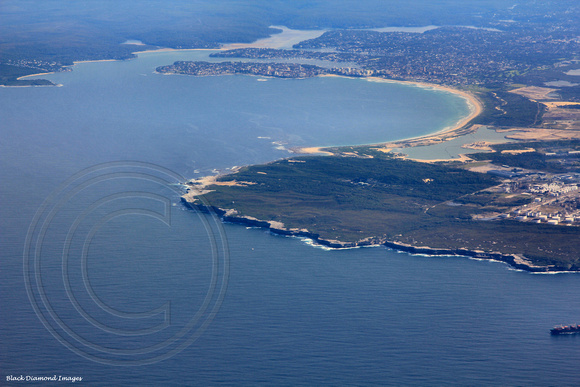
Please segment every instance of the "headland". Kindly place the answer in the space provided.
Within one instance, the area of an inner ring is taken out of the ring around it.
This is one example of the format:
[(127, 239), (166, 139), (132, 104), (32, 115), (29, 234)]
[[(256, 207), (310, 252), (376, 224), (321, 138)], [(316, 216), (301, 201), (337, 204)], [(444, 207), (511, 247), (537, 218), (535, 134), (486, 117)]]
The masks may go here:
[[(461, 58), (454, 65), (461, 77), (445, 72), (438, 76), (409, 75), (402, 77), (397, 75), (399, 69), (376, 65), (384, 60), (372, 56), (387, 53), (392, 39), (409, 38), (402, 35), (383, 36), (363, 31), (329, 32), (318, 38), (299, 44), (294, 50), (253, 49), (241, 48), (214, 54), (219, 57), (265, 59), (286, 58), (355, 61), (360, 67), (322, 67), (297, 63), (249, 62), (182, 62), (163, 68), (160, 72), (196, 75), (244, 74), (290, 78), (321, 76), (341, 76), (362, 78), (374, 82), (394, 82), (457, 94), (466, 100), (470, 113), (453, 125), (431, 134), (384, 143), (358, 146), (328, 147), (311, 146), (292, 150), (297, 154), (306, 154), (262, 165), (244, 167), (231, 174), (190, 182), (190, 193), (183, 198), (188, 206), (196, 208), (199, 195), (226, 221), (267, 228), (274, 233), (306, 237), (331, 248), (347, 248), (380, 244), (412, 253), (436, 255), (458, 255), (503, 261), (519, 269), (538, 272), (580, 271), (579, 250), (576, 242), (580, 233), (580, 213), (576, 204), (580, 177), (580, 164), (575, 161), (580, 142), (574, 142), (573, 122), (580, 122), (580, 116), (567, 104), (549, 105), (553, 90), (530, 89), (502, 84), (485, 87), (478, 86), (482, 79), (486, 82), (497, 75), (491, 67), (471, 73), (457, 67), (466, 58)], [(434, 145), (472, 133), (483, 126), (510, 133), (513, 137), (527, 133), (527, 142), (470, 144), (481, 152), (451, 160), (434, 160), (415, 162), (391, 150)], [(477, 40), (482, 34), (496, 40), (500, 37), (489, 31), (453, 31), (450, 36)], [(419, 36), (416, 40), (423, 44), (446, 37), (442, 30), (440, 34)], [(562, 135), (565, 142), (537, 142), (549, 133), (552, 137)], [(549, 124), (542, 117), (552, 112), (560, 118)], [(421, 59), (424, 65), (416, 71), (422, 71), (434, 64)], [(338, 50), (318, 52), (304, 51), (299, 48)], [(384, 46), (372, 46), (378, 38)], [(535, 99), (539, 95), (549, 100)]]
[[(370, 145), (335, 150), (332, 156), (311, 156), (293, 157), (267, 164), (244, 167), (232, 173), (188, 182), (189, 193), (183, 197), (184, 204), (192, 208), (206, 208), (207, 204), (200, 205), (200, 196), (224, 221), (265, 228), (276, 234), (305, 237), (330, 248), (346, 248), (380, 245), (416, 254), (443, 255), (457, 255), (502, 261), (520, 269), (537, 272), (563, 272), (580, 270), (577, 241), (580, 236), (580, 213), (576, 223), (573, 215), (557, 215), (577, 200), (577, 192), (567, 188), (578, 187), (580, 177), (569, 179), (567, 174), (518, 169), (508, 181), (495, 168), (483, 173), (468, 171), (469, 167), (481, 165), (480, 161), (470, 159), (467, 163), (421, 163), (397, 158), (387, 153), (374, 150)], [(560, 197), (562, 209), (557, 208), (548, 190), (532, 195), (525, 191), (542, 184), (558, 186), (563, 193)], [(511, 154), (512, 159), (525, 163), (527, 153)]]

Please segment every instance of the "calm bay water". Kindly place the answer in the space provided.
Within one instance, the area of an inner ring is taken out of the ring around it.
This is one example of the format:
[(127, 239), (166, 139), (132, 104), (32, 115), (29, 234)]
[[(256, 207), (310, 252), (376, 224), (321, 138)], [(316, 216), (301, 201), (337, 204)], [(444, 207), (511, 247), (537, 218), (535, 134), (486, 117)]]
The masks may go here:
[[(372, 143), (426, 134), (453, 124), (468, 110), (463, 100), (447, 93), (400, 85), (339, 78), (284, 80), (237, 76), (198, 78), (152, 74), (155, 67), (175, 61), (207, 57), (206, 51), (141, 54), (139, 60), (80, 64), (72, 72), (49, 76), (60, 88), (0, 88), (1, 232), (0, 370), (3, 384), (8, 376), (80, 376), (91, 385), (528, 385), (579, 385), (580, 337), (551, 337), (547, 330), (554, 324), (580, 322), (579, 276), (571, 274), (537, 275), (511, 270), (503, 264), (458, 258), (410, 256), (381, 248), (329, 251), (313, 247), (298, 239), (273, 236), (261, 230), (216, 223), (212, 217), (184, 210), (179, 204), (179, 189), (174, 183), (238, 165), (265, 162), (287, 156), (290, 147)], [(122, 160), (80, 173), (86, 167)]]

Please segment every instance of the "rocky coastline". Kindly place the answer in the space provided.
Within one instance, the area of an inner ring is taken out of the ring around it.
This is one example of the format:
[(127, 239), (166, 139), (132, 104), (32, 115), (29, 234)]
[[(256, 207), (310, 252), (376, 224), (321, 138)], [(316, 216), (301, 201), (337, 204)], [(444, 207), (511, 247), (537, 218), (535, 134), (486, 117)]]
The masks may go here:
[(396, 241), (390, 241), (383, 238), (369, 238), (354, 242), (346, 242), (323, 239), (317, 234), (304, 229), (287, 229), (276, 222), (266, 221), (250, 217), (233, 215), (232, 211), (191, 201), (182, 196), (181, 200), (185, 207), (192, 210), (204, 212), (213, 212), (224, 222), (265, 229), (276, 235), (291, 236), (308, 238), (319, 245), (334, 249), (339, 249), (374, 246), (382, 245), (391, 249), (408, 253), (432, 256), (461, 256), (470, 258), (503, 262), (516, 269), (536, 273), (554, 273), (569, 272), (571, 270), (553, 265), (545, 266), (535, 265), (520, 254), (504, 254), (497, 252), (488, 252), (461, 248), (457, 249), (434, 248), (426, 246), (415, 246)]

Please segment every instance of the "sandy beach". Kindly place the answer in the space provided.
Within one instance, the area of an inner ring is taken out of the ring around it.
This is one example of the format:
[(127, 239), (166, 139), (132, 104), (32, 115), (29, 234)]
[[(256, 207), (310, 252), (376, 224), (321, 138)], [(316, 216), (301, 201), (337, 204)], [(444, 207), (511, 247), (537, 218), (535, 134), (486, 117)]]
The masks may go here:
[[(47, 75), (55, 74), (55, 72), (44, 72), (40, 73), (36, 73), (23, 76), (17, 78), (17, 80), (21, 80), (26, 78)], [(73, 65), (84, 63), (108, 62), (117, 61), (114, 59), (109, 59), (107, 60), (99, 60), (79, 61), (75, 61), (74, 60)], [(67, 67), (72, 67), (70, 66), (64, 66)], [(26, 87), (30, 87), (28, 86), (23, 86)]]
[[(423, 88), (443, 91), (461, 96), (468, 102), (470, 114), (460, 120), (454, 125), (429, 135), (414, 137), (388, 143), (370, 144), (383, 148), (403, 148), (421, 145), (423, 146), (448, 140), (469, 133), (464, 127), (482, 112), (482, 106), (475, 96), (465, 91), (445, 86), (420, 82), (393, 80), (376, 77), (366, 77), (365, 80), (372, 82), (394, 83), (405, 84)], [(318, 37), (323, 34), (326, 30), (314, 30), (310, 31), (294, 30), (281, 26), (270, 26), (282, 30), (281, 34), (274, 34), (267, 38), (261, 39), (251, 43), (237, 43), (224, 45), (218, 49), (180, 49), (164, 48), (136, 51), (132, 54), (163, 52), (225, 50), (237, 48), (286, 48), (297, 42)], [(293, 153), (312, 154), (333, 154), (324, 147), (304, 147), (295, 149)], [(114, 59), (75, 61), (74, 64), (117, 61)], [(27, 75), (19, 78), (19, 80), (29, 77), (52, 74), (53, 73), (40, 73)], [(320, 75), (324, 76), (336, 76), (345, 77), (339, 75)]]
[(183, 49), (163, 48), (158, 48), (160, 49), (153, 49), (138, 51), (132, 52), (132, 54), (148, 53), (163, 52), (172, 52), (177, 51), (181, 52), (188, 51), (212, 51), (221, 50), (221, 48), (215, 48), (211, 49), (205, 48)]
[(113, 62), (118, 60), (116, 59), (104, 59), (102, 60), (95, 60), (77, 61), (73, 61), (74, 65), (84, 63), (90, 63), (107, 62)]
[(402, 141), (407, 141), (415, 139), (423, 139), (438, 135), (448, 134), (463, 128), (468, 123), (480, 114), (481, 114), (483, 108), (481, 103), (475, 96), (468, 92), (446, 86), (439, 85), (420, 82), (406, 81), (392, 80), (374, 77), (369, 77), (368, 80), (375, 82), (396, 83), (414, 85), (422, 88), (439, 90), (459, 95), (467, 101), (470, 110), (470, 114), (460, 120), (454, 125), (437, 132), (430, 135), (414, 137)]
[(17, 78), (17, 80), (21, 80), (30, 77), (39, 76), (43, 75), (47, 75), (54, 74), (54, 72), (45, 72), (43, 73), (39, 73), (33, 74), (22, 76)]
[[(470, 128), (466, 128), (467, 124), (481, 113), (483, 109), (481, 102), (475, 96), (468, 92), (441, 85), (418, 82), (408, 81), (393, 80), (375, 77), (362, 78), (372, 82), (405, 84), (428, 89), (440, 90), (458, 95), (466, 100), (470, 111), (469, 115), (463, 118), (453, 125), (431, 134), (422, 136), (412, 137), (398, 141), (373, 144), (367, 144), (379, 147), (382, 149), (403, 148), (419, 146), (425, 146), (453, 139), (479, 129), (479, 125), (474, 125)], [(328, 150), (332, 147), (305, 147), (294, 149), (294, 153), (307, 154), (334, 154)], [(345, 77), (341, 75), (320, 75), (323, 77)]]
[[(437, 133), (441, 133), (455, 130), (462, 127), (482, 112), (482, 104), (474, 95), (468, 92), (447, 86), (422, 82), (386, 79), (378, 77), (366, 77), (362, 78), (371, 82), (390, 83), (405, 84), (419, 87), (427, 89), (432, 89), (444, 91), (458, 95), (467, 100), (470, 111), (469, 115), (459, 121), (453, 126), (444, 129)], [(342, 75), (328, 74), (320, 75), (322, 77), (340, 77), (351, 78)]]
[[(182, 49), (162, 48), (157, 49), (147, 50), (131, 52), (133, 54), (147, 53), (162, 52), (185, 51), (199, 51), (218, 50), (216, 49)], [(111, 62), (119, 61), (123, 59), (104, 59), (102, 60), (92, 60), (78, 61), (74, 61), (72, 66), (64, 66), (67, 67), (73, 67), (74, 65), (88, 63)], [(26, 75), (16, 79), (19, 80), (30, 77), (34, 77), (38, 76), (54, 74), (56, 72), (46, 72), (42, 73), (38, 73)], [(31, 87), (29, 86), (9, 86), (12, 87)]]

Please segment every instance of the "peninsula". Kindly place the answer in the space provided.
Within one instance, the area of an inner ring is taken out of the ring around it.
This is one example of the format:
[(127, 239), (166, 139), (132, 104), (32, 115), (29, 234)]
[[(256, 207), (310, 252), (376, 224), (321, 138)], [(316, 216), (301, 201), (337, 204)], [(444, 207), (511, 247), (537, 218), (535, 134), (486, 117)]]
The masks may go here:
[[(496, 49), (485, 43), (479, 56), (488, 56), (487, 66), (469, 67), (465, 62), (473, 59), (476, 50), (471, 46), (471, 59), (463, 54), (450, 69), (463, 69), (460, 76), (449, 71), (421, 73), (441, 60), (422, 51), (422, 67), (409, 68), (406, 74), (387, 71), (388, 64), (373, 56), (389, 55), (397, 39), (408, 42), (414, 39), (429, 52), (430, 43), (454, 38), (461, 44), (472, 44), (483, 36), (501, 45), (497, 32), (452, 29), (437, 31), (430, 36), (384, 35), (362, 31), (333, 32), (299, 45), (293, 50), (253, 49), (249, 48), (216, 52), (215, 57), (257, 59), (253, 62), (179, 62), (156, 70), (161, 73), (185, 74), (197, 76), (236, 74), (293, 78), (320, 76), (355, 76), (383, 82), (409, 82), (426, 87), (444, 88), (466, 98), (471, 107), (471, 114), (453, 127), (431, 135), (383, 144), (328, 148), (313, 147), (294, 150), (307, 156), (297, 156), (267, 164), (245, 167), (226, 175), (208, 177), (189, 182), (189, 191), (182, 199), (188, 207), (200, 209), (207, 203), (226, 221), (267, 228), (274, 233), (306, 237), (320, 244), (334, 248), (380, 245), (413, 253), (440, 255), (458, 255), (503, 261), (519, 269), (540, 272), (580, 271), (580, 250), (577, 242), (580, 236), (580, 108), (580, 95), (571, 88), (537, 86), (539, 78), (545, 83), (552, 77), (567, 78), (566, 73), (576, 66), (574, 60), (564, 60), (523, 75), (516, 75), (530, 63), (554, 59), (542, 54), (523, 58), (517, 53), (535, 45), (522, 37), (503, 44), (503, 49), (511, 48), (519, 60), (505, 55), (499, 64)], [(515, 140), (506, 144), (473, 143), (466, 146), (484, 151), (450, 161), (425, 163), (409, 160), (391, 150), (440, 143), (475, 131), (483, 125), (507, 133)], [(337, 63), (332, 68), (299, 63), (275, 63), (271, 58), (301, 61), (315, 59)], [(566, 47), (541, 45), (541, 50), (570, 50), (569, 57), (574, 59), (580, 44), (569, 42)], [(498, 76), (511, 67), (515, 69), (510, 77), (498, 83)], [(356, 63), (355, 67), (340, 65), (345, 60)], [(512, 84), (516, 77), (522, 84)]]
[[(400, 25), (396, 17), (390, 25), (369, 9), (360, 9), (360, 19), (345, 21), (343, 9), (326, 10), (320, 20), (296, 20), (283, 13), (282, 20), (265, 13), (250, 25), (238, 22), (232, 13), (231, 23), (192, 23), (180, 15), (143, 29), (123, 24), (108, 36), (109, 24), (100, 29), (87, 28), (72, 35), (48, 36), (34, 24), (22, 37), (10, 29), (17, 44), (0, 43), (5, 54), (0, 62), (0, 85), (50, 84), (45, 81), (22, 78), (31, 74), (66, 70), (76, 60), (131, 59), (134, 48), (124, 42), (129, 36), (145, 43), (139, 49), (214, 49), (211, 62), (178, 62), (157, 68), (157, 73), (199, 76), (247, 75), (295, 78), (322, 76), (349, 76), (384, 82), (409, 82), (427, 87), (446, 88), (467, 98), (472, 108), (471, 114), (456, 125), (439, 133), (390, 143), (351, 147), (295, 149), (295, 153), (315, 155), (291, 157), (264, 165), (244, 167), (231, 174), (191, 181), (184, 202), (190, 207), (201, 208), (201, 202), (208, 202), (227, 221), (265, 227), (280, 234), (305, 236), (328, 246), (340, 248), (378, 244), (416, 253), (461, 255), (501, 260), (521, 269), (536, 271), (580, 271), (579, 231), (580, 227), (580, 142), (580, 42), (579, 7), (569, 2), (547, 2), (528, 7), (501, 8), (486, 14), (470, 12), (458, 19), (445, 19), (436, 27), (419, 32), (366, 29), (370, 26)], [(464, 146), (482, 151), (457, 160), (425, 163), (411, 160), (392, 150), (435, 144), (474, 132), (482, 126), (504, 133), (512, 142), (505, 144), (475, 142)], [(295, 20), (294, 28), (336, 27), (289, 47), (233, 46), (225, 50), (220, 42), (252, 42), (281, 30), (269, 27)], [(413, 25), (429, 25), (432, 14), (415, 20), (422, 11), (414, 8), (405, 20)], [(28, 32), (40, 37), (37, 45), (29, 46)], [(468, 19), (473, 27), (458, 27)], [(463, 12), (455, 7), (450, 15)]]
[[(241, 168), (234, 173), (189, 182), (189, 191), (182, 199), (190, 208), (204, 208), (207, 202), (226, 221), (270, 229), (274, 233), (307, 237), (320, 244), (335, 248), (344, 248), (382, 244), (389, 247), (414, 253), (470, 256), (505, 261), (515, 267), (531, 271), (580, 271), (578, 244), (580, 236), (580, 196), (578, 192), (580, 177), (577, 167), (550, 172), (520, 168), (502, 173), (490, 166), (487, 174), (468, 170), (489, 164), (472, 160), (489, 158), (488, 153), (478, 154), (468, 163), (422, 163), (401, 159), (372, 146), (325, 149), (333, 156), (311, 156), (293, 157), (267, 164)], [(510, 148), (504, 143), (505, 149), (497, 148), (498, 162), (518, 162), (522, 165), (533, 163), (531, 152), (517, 153), (522, 144), (511, 145), (513, 152), (504, 152)], [(559, 156), (577, 163), (575, 153)], [(576, 142), (573, 149), (580, 149), (580, 142)], [(539, 146), (534, 142), (523, 147)]]
[(346, 68), (336, 68), (328, 69), (313, 65), (292, 63), (270, 63), (248, 62), (221, 62), (213, 63), (202, 61), (177, 61), (173, 65), (157, 67), (156, 72), (164, 74), (176, 74), (200, 76), (207, 76), (236, 75), (234, 74), (265, 76), (283, 78), (307, 78), (324, 75), (366, 76), (372, 75), (370, 71)]

